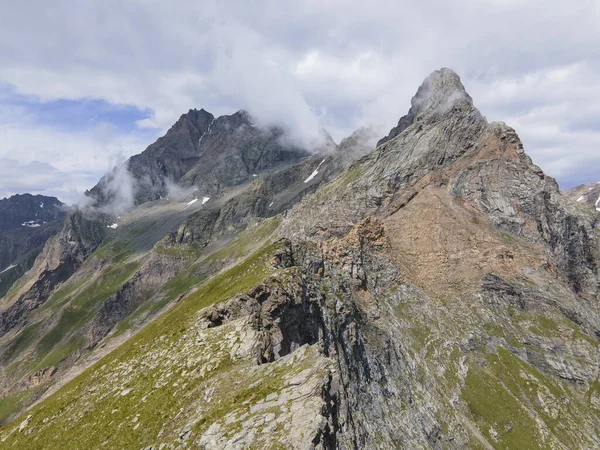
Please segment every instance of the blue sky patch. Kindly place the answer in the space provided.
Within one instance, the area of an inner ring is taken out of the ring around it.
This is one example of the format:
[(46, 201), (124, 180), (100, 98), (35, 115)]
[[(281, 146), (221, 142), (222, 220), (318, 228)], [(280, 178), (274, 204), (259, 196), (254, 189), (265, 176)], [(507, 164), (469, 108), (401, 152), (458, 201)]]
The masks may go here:
[(150, 109), (143, 110), (133, 105), (121, 104), (113, 104), (101, 99), (94, 99), (88, 98), (77, 100), (69, 100), (63, 99), (44, 101), (35, 96), (19, 94), (11, 85), (0, 85), (0, 103), (17, 108), (24, 112), (29, 120), (36, 124), (43, 125), (62, 131), (81, 131), (93, 128), (99, 125), (108, 124), (119, 134), (126, 134), (130, 133), (155, 135), (157, 130), (149, 130), (139, 129), (136, 125), (136, 121), (148, 118), (153, 114)]

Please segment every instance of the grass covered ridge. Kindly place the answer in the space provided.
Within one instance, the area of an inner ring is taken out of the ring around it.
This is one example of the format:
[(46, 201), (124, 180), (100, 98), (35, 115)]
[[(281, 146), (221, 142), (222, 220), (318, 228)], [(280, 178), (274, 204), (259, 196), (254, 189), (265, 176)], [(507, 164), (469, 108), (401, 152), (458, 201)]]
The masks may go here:
[[(214, 331), (214, 341), (207, 337), (205, 343), (199, 347), (196, 340), (198, 333), (194, 328), (198, 311), (257, 285), (274, 270), (269, 264), (277, 244), (267, 244), (240, 263), (216, 275), (162, 316), (147, 326), (127, 342), (29, 412), (31, 416), (26, 426), (32, 430), (28, 435), (19, 431), (20, 419), (7, 426), (0, 432), (0, 440), (6, 448), (34, 448), (44, 442), (43, 448), (53, 449), (76, 445), (80, 449), (104, 442), (110, 448), (139, 448), (159, 440), (159, 433), (168, 435), (166, 427), (175, 425), (170, 420), (197, 395), (196, 389), (206, 382), (207, 376), (188, 376), (188, 374), (208, 363), (211, 376), (224, 376), (232, 370), (238, 374), (230, 379), (243, 376), (247, 368), (242, 361), (232, 362), (230, 352), (224, 350), (220, 328)], [(226, 413), (221, 404), (212, 414)], [(197, 427), (202, 428), (204, 422), (199, 421)]]
[[(88, 386), (114, 384), (110, 379), (121, 366), (138, 361), (142, 368), (148, 358), (178, 355), (176, 350), (177, 342), (188, 339), (196, 320), (198, 311), (215, 303), (225, 300), (238, 293), (248, 291), (258, 284), (274, 270), (269, 263), (278, 245), (267, 243), (279, 223), (279, 217), (262, 222), (246, 231), (216, 253), (202, 258), (196, 265), (220, 267), (238, 260), (242, 261), (203, 281), (193, 277), (191, 271), (165, 288), (170, 292), (179, 280), (181, 294), (200, 282), (196, 290), (136, 334), (128, 341), (40, 404), (31, 410), (32, 424), (39, 418), (38, 432), (32, 432), (24, 441), (22, 435), (16, 432), (21, 422), (21, 418), (5, 426), (0, 432), (0, 438), (7, 444), (15, 437), (15, 445), (39, 445), (32, 442), (47, 442), (46, 448), (59, 448), (75, 438), (67, 429), (71, 429), (74, 418), (65, 412), (86, 399), (91, 402), (81, 408), (87, 411), (80, 424), (94, 428), (98, 423), (98, 431), (103, 428), (110, 429), (114, 418), (106, 422), (93, 411), (103, 416), (110, 406), (111, 415), (115, 405), (128, 403), (134, 396), (118, 395), (109, 402), (103, 395), (98, 404), (86, 394)], [(137, 262), (129, 263), (125, 260), (120, 264), (108, 266), (101, 277), (80, 290), (69, 287), (59, 299), (68, 301), (68, 305), (56, 326), (48, 332), (46, 339), (38, 345), (42, 346), (46, 356), (36, 363), (53, 363), (86, 343), (75, 332), (80, 321), (85, 318), (89, 307), (99, 298), (116, 289), (137, 270)], [(160, 412), (176, 407), (177, 402), (173, 403), (173, 395), (171, 391), (164, 397), (157, 395), (156, 402), (140, 408), (148, 411), (148, 422), (163, 417)], [(150, 392), (155, 389), (154, 384), (147, 378), (148, 374), (142, 370), (135, 382), (135, 386), (147, 386)], [(144, 302), (135, 314), (146, 314), (155, 310), (153, 302)], [(228, 355), (224, 355), (220, 363), (224, 369), (229, 366)], [(134, 443), (122, 441), (117, 448), (127, 448)], [(157, 356), (156, 348), (165, 348), (164, 352)], [(86, 445), (100, 441), (86, 440)], [(162, 300), (172, 301), (173, 295)], [(24, 339), (33, 332), (24, 333)], [(123, 323), (124, 329), (132, 324)], [(49, 417), (56, 418), (49, 422)], [(62, 431), (53, 434), (63, 427)]]

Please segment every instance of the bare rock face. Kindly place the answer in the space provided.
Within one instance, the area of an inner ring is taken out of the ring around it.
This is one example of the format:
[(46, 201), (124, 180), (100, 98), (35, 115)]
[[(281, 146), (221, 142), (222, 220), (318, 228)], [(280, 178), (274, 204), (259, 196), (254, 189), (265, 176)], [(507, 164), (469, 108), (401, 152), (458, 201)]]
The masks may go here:
[(22, 194), (0, 200), (0, 298), (8, 291), (14, 282), (24, 274), (31, 266), (35, 258), (46, 242), (59, 228), (61, 219), (65, 216), (66, 210), (63, 204), (57, 198), (38, 195)]
[[(200, 153), (199, 146), (200, 139), (208, 130), (214, 119), (213, 115), (203, 109), (199, 111), (194, 109), (185, 114), (168, 130), (166, 134), (148, 147), (144, 152), (129, 159), (126, 164), (126, 168), (133, 180), (132, 186), (135, 191), (135, 203), (139, 204), (158, 199), (161, 194), (166, 194), (166, 180), (177, 181), (198, 162)], [(118, 171), (114, 170), (103, 177), (96, 186), (89, 191), (88, 195), (95, 200), (98, 206), (106, 205), (113, 201), (117, 194), (118, 186), (113, 187), (114, 184), (119, 184)]]
[(15, 195), (9, 198), (0, 199), (0, 232), (5, 232), (18, 229), (35, 229), (47, 223), (59, 220), (65, 215), (64, 205), (57, 198), (38, 195), (25, 194), (21, 195)]
[(458, 76), (455, 72), (447, 68), (443, 68), (430, 74), (419, 88), (416, 94), (411, 100), (411, 107), (407, 115), (403, 116), (399, 121), (397, 126), (393, 128), (387, 136), (378, 142), (378, 146), (396, 137), (412, 124), (418, 121), (426, 124), (437, 120), (445, 115), (452, 110), (464, 108), (469, 109), (473, 107), (471, 98), (467, 93)]
[(243, 230), (249, 222), (258, 218), (269, 218), (286, 211), (306, 196), (315, 192), (319, 187), (333, 179), (358, 159), (365, 155), (375, 146), (375, 131), (371, 128), (361, 128), (340, 142), (339, 147), (327, 145), (314, 155), (308, 156), (283, 168), (265, 172), (252, 183), (247, 189), (220, 205), (202, 210), (192, 216), (175, 232), (169, 234), (166, 238), (166, 245), (193, 244), (203, 247), (223, 236), (231, 235)]
[[(203, 110), (191, 110), (177, 121), (166, 134), (140, 154), (132, 157), (126, 163), (127, 177), (131, 177), (131, 186), (134, 192), (134, 204), (137, 205), (169, 196), (171, 190), (169, 185), (197, 189), (201, 195), (212, 197), (229, 187), (238, 185), (250, 180), (258, 173), (294, 163), (318, 150), (301, 148), (287, 141), (283, 130), (276, 127), (258, 127), (246, 111), (239, 111), (235, 114), (216, 118), (211, 114)], [(99, 207), (108, 205), (115, 200), (119, 190), (113, 186), (120, 183), (120, 172), (116, 169), (104, 177), (89, 193)], [(326, 133), (323, 140), (323, 147), (336, 146)]]

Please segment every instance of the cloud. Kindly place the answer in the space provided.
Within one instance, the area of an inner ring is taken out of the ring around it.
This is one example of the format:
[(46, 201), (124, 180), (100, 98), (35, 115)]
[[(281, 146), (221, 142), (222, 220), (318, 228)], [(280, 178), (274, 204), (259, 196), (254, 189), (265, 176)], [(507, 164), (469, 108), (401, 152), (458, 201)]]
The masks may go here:
[(168, 199), (175, 201), (182, 201), (188, 199), (190, 196), (198, 191), (198, 189), (193, 187), (189, 187), (187, 188), (183, 187), (169, 179), (165, 179), (165, 183)]
[(33, 161), (26, 163), (11, 159), (5, 158), (0, 158), (0, 179), (2, 179), (2, 186), (0, 192), (0, 199), (8, 196), (15, 192), (19, 192), (26, 188), (35, 193), (42, 192), (50, 185), (58, 183), (63, 174), (54, 167), (46, 163), (38, 161)]
[(490, 83), (473, 83), (472, 93), (480, 108), (495, 117), (500, 117), (517, 130), (528, 152), (537, 164), (543, 167), (545, 171), (559, 179), (563, 187), (571, 187), (581, 183), (599, 181), (600, 149), (600, 104), (589, 100), (593, 98), (600, 98), (600, 85), (594, 84), (597, 72), (591, 63), (583, 62), (526, 73), (520, 76), (499, 78)]
[[(48, 186), (48, 192), (62, 192), (85, 187), (76, 171), (95, 173), (106, 169), (111, 153), (136, 154), (191, 107), (202, 107), (219, 116), (245, 107), (262, 123), (279, 123), (296, 132), (296, 139), (311, 141), (324, 126), (337, 141), (362, 125), (376, 123), (390, 129), (410, 107), (410, 99), (426, 75), (444, 65), (456, 69), (475, 103), (490, 120), (502, 120), (515, 127), (535, 161), (565, 186), (600, 178), (593, 169), (599, 165), (600, 81), (600, 12), (595, 0), (553, 2), (551, 9), (543, 0), (465, 0), (454, 2), (427, 0), (418, 3), (392, 0), (365, 2), (342, 0), (241, 1), (121, 1), (113, 0), (82, 2), (68, 0), (54, 4), (35, 0), (26, 4), (16, 3), (3, 11), (0, 43), (0, 83), (10, 86), (14, 94), (35, 97), (40, 105), (55, 101), (102, 101), (109, 105), (129, 105), (145, 114), (125, 119), (131, 127), (119, 125), (105, 130), (97, 123), (68, 134), (56, 124), (36, 125), (35, 103), (26, 107), (5, 101), (0, 90), (0, 129), (12, 124), (5, 141), (0, 133), (0, 156), (26, 164), (35, 161), (51, 164), (70, 181)], [(99, 122), (111, 124), (110, 113)]]
[(103, 211), (115, 215), (124, 213), (130, 210), (134, 207), (135, 195), (137, 187), (136, 181), (128, 170), (124, 161), (120, 161), (115, 164), (114, 168), (106, 178), (107, 182), (103, 186), (104, 194), (111, 200), (101, 208)]
[(0, 196), (7, 196), (17, 193), (27, 192), (55, 196), (67, 203), (77, 202), (85, 190), (95, 185), (103, 174), (112, 169), (117, 155), (129, 155), (141, 152), (146, 146), (146, 137), (120, 133), (108, 124), (102, 123), (80, 132), (58, 130), (52, 127), (40, 126), (25, 121), (19, 124), (0, 125)]

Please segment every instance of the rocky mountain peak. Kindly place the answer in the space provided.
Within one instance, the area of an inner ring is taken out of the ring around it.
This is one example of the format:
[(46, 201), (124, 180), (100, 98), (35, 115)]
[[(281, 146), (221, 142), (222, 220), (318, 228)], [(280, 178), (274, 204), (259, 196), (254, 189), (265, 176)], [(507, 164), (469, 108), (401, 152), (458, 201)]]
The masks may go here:
[(186, 113), (182, 114), (175, 124), (170, 128), (167, 134), (174, 132), (183, 128), (188, 128), (190, 127), (198, 129), (203, 132), (207, 129), (209, 124), (214, 120), (214, 115), (207, 111), (203, 109), (198, 110), (194, 108), (195, 109), (191, 109)]
[(451, 69), (447, 68), (443, 68), (435, 71), (426, 78), (411, 101), (411, 109), (415, 116), (426, 113), (434, 113), (441, 110), (446, 111), (453, 107), (457, 102), (464, 102), (468, 105), (472, 106), (472, 100), (466, 91), (458, 75)]
[[(576, 187), (572, 201), (559, 193), (557, 184), (529, 159), (515, 130), (500, 122), (490, 124), (476, 109), (455, 72), (445, 68), (432, 73), (419, 88), (408, 111), (379, 147), (372, 149), (374, 133), (362, 128), (336, 145), (329, 149), (295, 147), (278, 127), (262, 127), (244, 111), (210, 120), (211, 114), (191, 109), (166, 135), (129, 162), (128, 171), (136, 180), (138, 204), (169, 192), (172, 181), (197, 198), (154, 202), (124, 214), (113, 228), (111, 217), (73, 211), (30, 267), (8, 259), (4, 286), (26, 273), (0, 304), (0, 421), (13, 420), (0, 428), (1, 448), (71, 448), (76, 441), (79, 448), (276, 448), (334, 450), (365, 448), (600, 448), (600, 394), (597, 356), (600, 352), (600, 224), (592, 204), (600, 201), (596, 185)], [(16, 414), (36, 401), (20, 418)]]
[(397, 126), (391, 129), (389, 135), (379, 141), (378, 146), (394, 138), (401, 133), (409, 126), (417, 121), (436, 121), (445, 116), (450, 112), (456, 109), (467, 110), (474, 109), (472, 99), (466, 91), (459, 77), (452, 69), (446, 68), (442, 68), (431, 73), (423, 82), (411, 100), (411, 107), (407, 115), (403, 116), (399, 121)]

